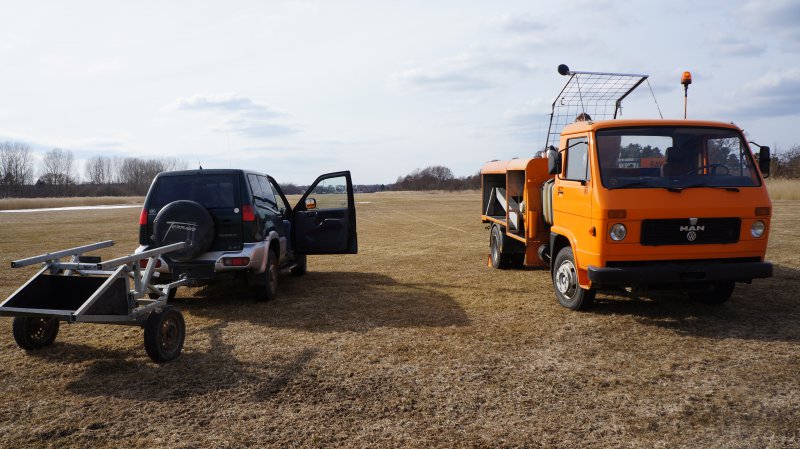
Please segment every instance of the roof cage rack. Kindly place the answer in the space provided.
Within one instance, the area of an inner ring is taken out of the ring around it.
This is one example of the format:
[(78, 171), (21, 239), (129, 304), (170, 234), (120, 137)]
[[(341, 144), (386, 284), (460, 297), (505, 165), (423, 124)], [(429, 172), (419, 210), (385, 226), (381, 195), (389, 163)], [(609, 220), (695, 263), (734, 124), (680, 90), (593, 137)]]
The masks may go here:
[(571, 76), (553, 103), (545, 149), (553, 142), (558, 142), (560, 133), (564, 126), (577, 120), (589, 120), (616, 119), (621, 111), (622, 100), (647, 79), (649, 75), (614, 73), (570, 71), (567, 65), (561, 64), (558, 68), (559, 74)]

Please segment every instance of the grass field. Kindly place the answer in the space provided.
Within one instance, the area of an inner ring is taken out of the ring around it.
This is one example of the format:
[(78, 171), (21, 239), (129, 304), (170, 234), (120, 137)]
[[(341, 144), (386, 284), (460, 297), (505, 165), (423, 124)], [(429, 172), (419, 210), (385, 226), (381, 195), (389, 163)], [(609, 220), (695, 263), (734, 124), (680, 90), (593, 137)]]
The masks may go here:
[[(800, 218), (800, 202), (776, 200), (768, 259), (776, 264), (775, 278), (738, 286), (730, 303), (716, 307), (694, 304), (678, 293), (641, 298), (599, 294), (599, 304), (589, 312), (571, 312), (557, 305), (547, 272), (539, 270), (495, 271), (486, 267), (488, 232), (480, 222), (478, 194), (384, 193), (358, 196), (359, 255), (311, 257), (306, 277), (281, 276), (278, 300), (255, 304), (244, 287), (230, 283), (179, 291), (176, 302), (187, 319), (185, 352), (176, 360), (160, 366), (150, 362), (143, 349), (141, 328), (64, 324), (54, 346), (27, 354), (16, 347), (11, 336), (11, 319), (0, 320), (0, 447), (37, 447), (355, 447), (800, 447), (800, 242), (796, 225)], [(32, 273), (28, 269), (7, 269), (10, 260), (104, 239), (117, 239), (117, 246), (101, 252), (105, 257), (124, 254), (136, 247), (138, 209), (0, 215), (0, 297), (6, 297)]]

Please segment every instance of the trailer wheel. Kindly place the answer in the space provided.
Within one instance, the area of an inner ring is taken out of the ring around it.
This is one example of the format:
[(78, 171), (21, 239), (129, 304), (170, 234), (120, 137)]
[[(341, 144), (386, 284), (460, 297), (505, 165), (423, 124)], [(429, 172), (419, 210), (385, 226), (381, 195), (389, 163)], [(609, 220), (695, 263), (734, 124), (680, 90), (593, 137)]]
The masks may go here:
[(511, 264), (511, 255), (504, 253), (503, 251), (505, 244), (505, 238), (499, 226), (493, 224), (490, 235), (490, 250), (492, 267), (496, 269), (507, 269)]
[(274, 300), (277, 296), (279, 269), (277, 263), (277, 257), (274, 250), (269, 250), (265, 272), (263, 275), (264, 277), (264, 283), (254, 286), (254, 296), (256, 300), (264, 302)]
[(300, 255), (296, 257), (296, 266), (291, 269), (290, 272), (293, 276), (302, 276), (306, 274), (307, 270), (307, 255)]
[(570, 247), (565, 247), (561, 249), (556, 257), (553, 272), (553, 282), (557, 299), (562, 306), (573, 310), (579, 310), (584, 309), (591, 305), (594, 299), (596, 293), (594, 289), (585, 289), (581, 288), (578, 282), (577, 269), (574, 260), (573, 252)]
[(699, 302), (711, 305), (717, 305), (722, 304), (729, 300), (735, 287), (735, 282), (731, 281), (723, 281), (719, 282), (711, 283), (702, 288), (698, 289), (693, 289), (686, 291), (691, 299)]
[(144, 333), (144, 341), (145, 349), (148, 355), (154, 362), (159, 363), (167, 362), (179, 356), (182, 350), (185, 338), (185, 323), (181, 312), (177, 309), (173, 307), (164, 307), (161, 312), (152, 312), (145, 322)]
[(14, 339), (19, 347), (25, 350), (35, 350), (52, 344), (56, 338), (59, 328), (59, 322), (57, 318), (32, 317), (15, 317), (13, 321), (12, 330)]

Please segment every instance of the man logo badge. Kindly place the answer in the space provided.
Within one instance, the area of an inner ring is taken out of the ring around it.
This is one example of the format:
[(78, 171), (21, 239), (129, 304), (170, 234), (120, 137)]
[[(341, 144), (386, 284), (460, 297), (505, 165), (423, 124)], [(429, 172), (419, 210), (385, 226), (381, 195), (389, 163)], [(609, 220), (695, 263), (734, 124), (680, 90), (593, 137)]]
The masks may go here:
[(680, 226), (679, 230), (682, 232), (687, 232), (686, 236), (687, 240), (691, 242), (697, 239), (697, 232), (704, 231), (704, 226), (697, 226), (698, 218), (689, 218), (690, 226)]

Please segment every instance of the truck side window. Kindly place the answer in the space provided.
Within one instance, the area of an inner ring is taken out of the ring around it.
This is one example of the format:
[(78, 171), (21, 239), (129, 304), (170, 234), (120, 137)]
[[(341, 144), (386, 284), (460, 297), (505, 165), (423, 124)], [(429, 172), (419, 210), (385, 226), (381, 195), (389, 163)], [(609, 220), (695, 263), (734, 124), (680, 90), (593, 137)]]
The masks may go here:
[(570, 139), (567, 141), (566, 160), (566, 168), (565, 179), (576, 181), (586, 181), (589, 179), (588, 162), (588, 141), (586, 137), (579, 137), (581, 138)]

